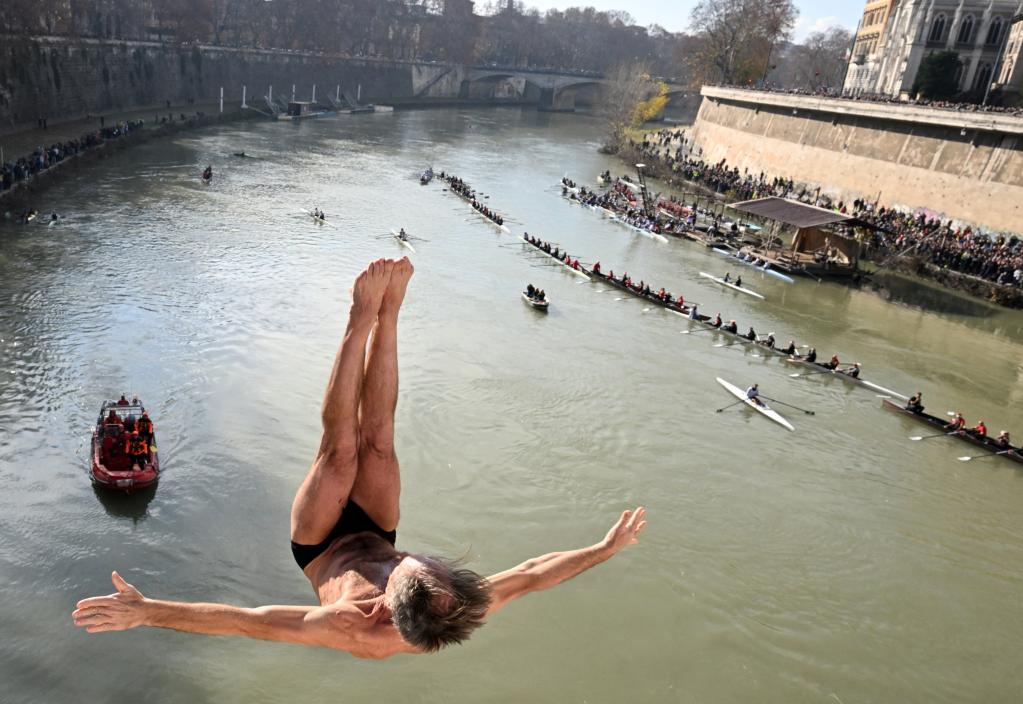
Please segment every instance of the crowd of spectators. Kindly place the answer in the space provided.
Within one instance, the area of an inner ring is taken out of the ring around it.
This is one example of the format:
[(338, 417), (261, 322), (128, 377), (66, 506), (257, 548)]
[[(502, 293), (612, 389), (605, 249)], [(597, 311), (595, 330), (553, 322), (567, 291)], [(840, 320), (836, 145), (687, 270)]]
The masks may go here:
[(41, 172), (83, 152), (97, 147), (108, 141), (124, 137), (143, 128), (143, 120), (118, 123), (118, 124), (87, 133), (81, 137), (53, 144), (48, 147), (38, 147), (31, 154), (0, 164), (0, 193), (12, 189), (19, 183), (30, 179)]
[(648, 135), (633, 147), (642, 151), (646, 161), (660, 163), (670, 172), (669, 183), (678, 178), (697, 184), (738, 201), (774, 196), (786, 198), (834, 210), (855, 219), (851, 226), (864, 247), (865, 254), (875, 261), (882, 262), (896, 255), (907, 254), (920, 258), (934, 265), (1003, 285), (1023, 287), (1023, 240), (1018, 235), (990, 234), (968, 226), (958, 226), (923, 212), (909, 212), (858, 199), (849, 204), (834, 200), (820, 191), (787, 179), (752, 173), (729, 166), (725, 160), (712, 164), (703, 161), (700, 150), (694, 151), (684, 132), (662, 130)]
[(884, 94), (858, 93), (854, 94), (835, 88), (820, 87), (816, 89), (786, 88), (758, 84), (756, 85), (721, 85), (717, 87), (830, 98), (846, 100), (929, 107), (939, 109), (964, 112), (997, 113), (1023, 117), (1023, 106), (1010, 106), (982, 105), (977, 103), (921, 99), (903, 99)]

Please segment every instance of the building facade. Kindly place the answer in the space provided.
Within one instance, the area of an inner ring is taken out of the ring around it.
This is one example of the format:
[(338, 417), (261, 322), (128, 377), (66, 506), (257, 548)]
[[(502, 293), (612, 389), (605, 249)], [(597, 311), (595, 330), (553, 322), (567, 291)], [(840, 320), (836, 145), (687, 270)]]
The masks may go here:
[[(893, 97), (910, 98), (921, 62), (930, 54), (946, 51), (956, 52), (961, 63), (956, 80), (961, 93), (981, 96), (1001, 74), (1009, 31), (1015, 17), (1023, 12), (1022, 0), (892, 0), (886, 9), (884, 25), (874, 34), (872, 26), (861, 23), (844, 87), (847, 93), (887, 95)], [(864, 21), (871, 12), (877, 12), (884, 3), (873, 0), (867, 4)], [(864, 38), (864, 45), (859, 47), (861, 34)]]
[(844, 87), (846, 92), (863, 93), (873, 93), (884, 49), (886, 36), (885, 29), (891, 14), (899, 0), (868, 0), (856, 34)]
[(1017, 103), (1023, 102), (1023, 13), (1015, 16), (1011, 22), (1005, 49), (996, 79), (996, 86), (1002, 89), (1008, 102)]

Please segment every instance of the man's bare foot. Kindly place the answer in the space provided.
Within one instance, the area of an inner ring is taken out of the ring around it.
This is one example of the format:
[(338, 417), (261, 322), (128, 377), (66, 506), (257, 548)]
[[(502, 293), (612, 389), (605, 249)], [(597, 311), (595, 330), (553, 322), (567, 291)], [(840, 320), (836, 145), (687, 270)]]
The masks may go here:
[(414, 267), (406, 256), (395, 262), (391, 271), (390, 280), (383, 297), (380, 307), (380, 315), (397, 315), (405, 295), (408, 283), (414, 272)]
[(394, 261), (389, 259), (378, 259), (370, 264), (357, 278), (352, 289), (353, 305), (351, 315), (370, 320), (374, 320), (379, 312), (383, 298), (391, 278), (391, 272), (395, 265)]

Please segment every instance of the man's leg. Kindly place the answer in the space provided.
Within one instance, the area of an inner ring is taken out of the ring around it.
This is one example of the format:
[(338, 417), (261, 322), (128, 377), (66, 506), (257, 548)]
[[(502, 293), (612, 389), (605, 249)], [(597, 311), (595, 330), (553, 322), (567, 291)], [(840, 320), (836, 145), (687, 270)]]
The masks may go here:
[(291, 518), (291, 541), (303, 545), (316, 545), (324, 540), (337, 522), (352, 490), (358, 471), (359, 437), (358, 409), (363, 382), (367, 341), (375, 323), (389, 281), (393, 262), (383, 259), (374, 262), (358, 276), (353, 289), (353, 302), (346, 331), (335, 360), (322, 408), (323, 433), (320, 446), (311, 468), (294, 500)]
[(387, 291), (384, 296), (373, 333), (362, 392), (360, 425), (359, 470), (351, 495), (353, 499), (381, 529), (389, 531), (396, 529), (399, 518), (400, 472), (394, 446), (394, 417), (398, 392), (397, 339), (397, 318), (413, 268), (407, 257), (395, 263)]

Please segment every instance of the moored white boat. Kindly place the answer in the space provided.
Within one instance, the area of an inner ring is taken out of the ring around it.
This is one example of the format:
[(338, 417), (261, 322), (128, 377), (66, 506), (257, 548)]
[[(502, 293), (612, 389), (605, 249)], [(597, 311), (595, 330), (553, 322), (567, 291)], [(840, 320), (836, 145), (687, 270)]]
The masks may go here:
[(717, 283), (737, 291), (757, 298), (762, 300), (766, 300), (764, 296), (750, 289), (740, 286), (734, 284), (721, 278), (705, 272), (699, 272), (700, 276), (707, 278), (716, 282)]
[(772, 409), (762, 401), (759, 404), (747, 398), (745, 391), (723, 379), (716, 376), (716, 381), (720, 384), (734, 396), (742, 400), (745, 404), (786, 428), (790, 431), (796, 430), (787, 420), (778, 413)]
[(770, 268), (770, 264), (765, 264), (761, 265), (750, 262), (730, 251), (715, 247), (713, 251), (735, 260), (742, 264), (749, 266), (763, 273), (771, 275), (788, 283), (795, 283), (794, 278)]

